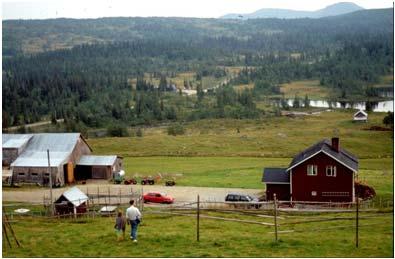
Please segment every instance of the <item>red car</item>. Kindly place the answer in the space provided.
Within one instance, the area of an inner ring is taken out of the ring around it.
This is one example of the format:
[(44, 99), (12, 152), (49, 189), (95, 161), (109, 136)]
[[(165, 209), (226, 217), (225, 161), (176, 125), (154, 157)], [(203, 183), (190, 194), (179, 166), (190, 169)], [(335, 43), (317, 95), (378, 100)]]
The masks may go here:
[(158, 192), (151, 192), (144, 194), (143, 198), (144, 200), (144, 202), (164, 203), (170, 204), (174, 202), (174, 198), (170, 197), (172, 196), (167, 196), (166, 194)]

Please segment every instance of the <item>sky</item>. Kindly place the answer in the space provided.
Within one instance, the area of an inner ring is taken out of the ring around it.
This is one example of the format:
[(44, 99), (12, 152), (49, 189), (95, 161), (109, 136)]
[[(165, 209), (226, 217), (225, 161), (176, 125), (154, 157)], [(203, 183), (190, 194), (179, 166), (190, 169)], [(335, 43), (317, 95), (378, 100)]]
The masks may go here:
[[(51, 0), (2, 0), (2, 20), (13, 19), (40, 19), (59, 18), (63, 17), (70, 18), (88, 18), (111, 17), (117, 17), (121, 16), (126, 17), (148, 17), (152, 16), (173, 17), (188, 17), (211, 18), (217, 18), (228, 13), (250, 13), (262, 8), (275, 8), (314, 11), (343, 0), (318, 0), (314, 1), (300, 0)], [(354, 3), (366, 9), (387, 8), (394, 6), (391, 0), (353, 0)]]

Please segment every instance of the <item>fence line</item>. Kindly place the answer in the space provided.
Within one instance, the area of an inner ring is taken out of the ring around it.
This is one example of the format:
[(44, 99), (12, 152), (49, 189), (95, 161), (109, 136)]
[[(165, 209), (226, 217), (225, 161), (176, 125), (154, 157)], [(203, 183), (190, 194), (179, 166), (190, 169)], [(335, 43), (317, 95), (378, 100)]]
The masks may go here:
[[(320, 228), (308, 230), (288, 230), (278, 231), (278, 233), (291, 233), (296, 232), (300, 233), (303, 232), (313, 232), (325, 230), (330, 230), (334, 229), (334, 230), (338, 229), (349, 228), (355, 228), (355, 225), (344, 225), (342, 226), (337, 226), (324, 228)], [(382, 223), (373, 223), (369, 224), (359, 225), (359, 227), (364, 227), (371, 226), (382, 225)], [(273, 234), (275, 232), (268, 232), (269, 234)]]

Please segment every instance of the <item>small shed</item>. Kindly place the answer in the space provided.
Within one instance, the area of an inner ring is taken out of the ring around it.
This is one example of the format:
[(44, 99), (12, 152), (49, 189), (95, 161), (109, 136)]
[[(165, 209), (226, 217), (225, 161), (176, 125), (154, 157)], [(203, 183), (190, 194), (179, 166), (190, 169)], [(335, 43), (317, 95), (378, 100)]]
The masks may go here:
[(265, 168), (263, 173), (262, 182), (266, 183), (266, 200), (273, 200), (273, 194), (276, 194), (276, 198), (279, 200), (290, 200), (290, 179), (288, 171), (287, 173), (287, 168)]
[(116, 156), (102, 156), (86, 155), (81, 157), (81, 158), (77, 164), (76, 168), (76, 172), (75, 176), (77, 180), (96, 179), (109, 179), (113, 177), (113, 174), (119, 172), (122, 168), (122, 157)]
[(74, 187), (66, 191), (55, 201), (55, 205), (56, 213), (59, 214), (73, 214), (86, 213), (87, 209), (87, 201), (89, 200), (88, 196), (79, 189), (76, 187)]
[(355, 113), (353, 117), (353, 121), (358, 121), (367, 122), (368, 118), (368, 114), (362, 110), (359, 110), (359, 111)]

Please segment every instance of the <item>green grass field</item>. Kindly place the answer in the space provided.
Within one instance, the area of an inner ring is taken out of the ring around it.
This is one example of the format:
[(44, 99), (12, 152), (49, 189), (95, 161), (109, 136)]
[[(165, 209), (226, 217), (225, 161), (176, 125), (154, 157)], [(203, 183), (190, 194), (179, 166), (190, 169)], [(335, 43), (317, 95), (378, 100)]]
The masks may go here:
[[(316, 215), (296, 215), (280, 214), (279, 225), (279, 231), (295, 230), (301, 232), (285, 233), (279, 233), (279, 242), (274, 242), (274, 227), (201, 218), (200, 223), (200, 242), (196, 241), (196, 217), (158, 215), (145, 212), (143, 222), (139, 227), (138, 243), (133, 243), (129, 240), (117, 242), (113, 227), (115, 218), (80, 219), (76, 221), (68, 219), (58, 221), (54, 220), (22, 219), (15, 218), (14, 229), (22, 247), (9, 249), (3, 245), (3, 257), (393, 257), (393, 242), (392, 213), (377, 213), (373, 214), (361, 213), (360, 228), (360, 242), (359, 249), (355, 248), (355, 239), (354, 220), (340, 220), (325, 222), (315, 222), (299, 224), (290, 224), (308, 219), (321, 219), (331, 217), (354, 217), (351, 213)], [(248, 216), (217, 214), (209, 213), (213, 215), (273, 223), (273, 218), (260, 218)], [(343, 229), (337, 227), (348, 227)], [(362, 218), (367, 216), (371, 218)]]
[(87, 140), (96, 154), (117, 154), (125, 157), (148, 156), (218, 156), (251, 157), (285, 157), (290, 158), (302, 150), (324, 138), (331, 138), (335, 129), (339, 131), (340, 145), (361, 158), (373, 158), (392, 157), (393, 149), (392, 131), (377, 131), (367, 130), (372, 126), (377, 125), (383, 127), (382, 121), (385, 115), (384, 113), (369, 113), (369, 123), (352, 123), (353, 110), (346, 111), (324, 112), (317, 115), (296, 118), (280, 117), (271, 117), (259, 120), (235, 120), (231, 119), (223, 120), (204, 120), (192, 122), (185, 125), (186, 135), (174, 136), (167, 135), (167, 126), (147, 128), (143, 128), (143, 137), (107, 138), (93, 138)]
[(309, 99), (325, 99), (329, 94), (330, 90), (327, 88), (323, 86), (321, 86), (319, 80), (304, 80), (300, 81), (294, 81), (290, 83), (282, 84), (280, 87), (280, 91), (284, 94), (285, 98), (294, 98), (296, 94), (299, 98), (304, 98), (306, 94), (307, 96), (308, 94)]

